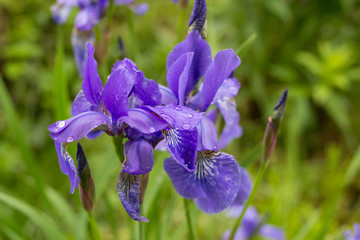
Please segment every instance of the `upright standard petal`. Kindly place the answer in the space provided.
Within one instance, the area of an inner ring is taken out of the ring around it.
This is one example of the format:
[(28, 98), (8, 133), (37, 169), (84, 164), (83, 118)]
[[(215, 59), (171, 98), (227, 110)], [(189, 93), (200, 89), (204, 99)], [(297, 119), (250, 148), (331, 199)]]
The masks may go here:
[(178, 103), (178, 99), (177, 98), (170, 89), (160, 84), (159, 83), (159, 88), (161, 95), (161, 104), (167, 105), (170, 104), (176, 104)]
[[(239, 166), (234, 157), (226, 153), (211, 151), (205, 151), (197, 153), (196, 170), (192, 172), (186, 171), (179, 163), (177, 167), (174, 162), (167, 161), (164, 163), (165, 169), (178, 193), (186, 198), (194, 198), (196, 203), (201, 210), (207, 213), (211, 214), (220, 212), (229, 207), (235, 198), (240, 186), (240, 175)], [(184, 184), (189, 184), (191, 185), (185, 188)]]
[(130, 109), (128, 112), (128, 116), (124, 116), (120, 118), (119, 119), (118, 123), (123, 123), (123, 122), (127, 123), (130, 127), (134, 128), (145, 134), (151, 134), (164, 129), (168, 127), (168, 125), (165, 121), (154, 115), (154, 114), (142, 109)]
[(211, 103), (217, 91), (224, 81), (240, 64), (240, 59), (232, 49), (226, 49), (228, 50), (223, 50), (217, 53), (214, 59), (213, 63), (209, 68), (205, 75), (203, 85), (203, 112), (207, 109)]
[(71, 113), (72, 116), (75, 116), (85, 112), (92, 111), (98, 111), (97, 107), (89, 102), (87, 100), (82, 90), (81, 90), (76, 96), (72, 106)]
[(64, 24), (68, 17), (71, 11), (72, 7), (73, 6), (66, 6), (68, 5), (61, 4), (57, 2), (58, 3), (53, 4), (50, 9), (52, 13), (52, 17), (55, 23), (58, 24)]
[(127, 106), (128, 102), (127, 83), (127, 75), (125, 69), (119, 69), (111, 73), (107, 82), (104, 87), (103, 92), (103, 98), (104, 104), (107, 110), (111, 113), (112, 119), (114, 123), (119, 119), (119, 117), (128, 115), (128, 111)]
[(92, 104), (100, 108), (102, 107), (102, 82), (98, 74), (97, 69), (97, 63), (94, 57), (95, 49), (90, 43), (87, 43), (87, 58), (85, 66), (83, 81), (82, 85), (82, 89), (87, 100)]
[(164, 106), (157, 106), (153, 107), (149, 106), (144, 106), (143, 108), (149, 110), (153, 112), (164, 120), (169, 124), (175, 128), (177, 128), (181, 130), (190, 130), (196, 127), (201, 121), (202, 117), (205, 113), (199, 113), (185, 106), (179, 106), (172, 104)]
[(48, 129), (50, 131), (50, 135), (55, 141), (64, 142), (68, 142), (68, 143), (79, 140), (85, 136), (91, 131), (96, 128), (102, 126), (106, 128), (111, 126), (111, 121), (108, 116), (101, 113), (95, 112), (86, 112), (71, 118), (64, 121), (59, 121), (49, 126)]
[(124, 59), (120, 61), (116, 61), (116, 62), (113, 66), (112, 70), (111, 71), (112, 73), (116, 71), (117, 70), (121, 69), (123, 70), (124, 78), (126, 81), (127, 87), (126, 85), (127, 90), (127, 94), (130, 95), (134, 85), (136, 81), (140, 81), (138, 79), (139, 77), (144, 77), (144, 75), (143, 74), (139, 76), (137, 73), (140, 72), (137, 67), (135, 63), (131, 60), (127, 58), (124, 58)]
[(158, 105), (161, 103), (161, 99), (162, 97), (160, 92), (158, 83), (154, 80), (145, 78), (144, 74), (142, 71), (138, 71), (134, 87), (134, 95), (141, 101), (143, 105), (148, 105), (153, 106)]
[(100, 20), (104, 10), (102, 6), (98, 3), (93, 3), (81, 9), (79, 13), (77, 15), (75, 19), (75, 25), (78, 30), (83, 31), (88, 31), (92, 29)]
[(212, 62), (212, 58), (211, 51), (209, 44), (203, 39), (198, 31), (191, 31), (188, 35), (185, 41), (182, 42), (175, 46), (173, 50), (168, 54), (166, 66), (168, 71), (172, 65), (185, 53), (193, 52), (194, 54), (189, 74), (189, 78), (185, 92), (185, 97), (189, 95), (189, 94), (194, 88), (197, 84), (201, 78), (206, 72)]
[(190, 70), (192, 63), (194, 55), (194, 53), (192, 52), (188, 52), (179, 57), (170, 67), (167, 72), (167, 80), (169, 88), (170, 88), (178, 99), (179, 101), (179, 105), (184, 105), (184, 97), (189, 78)]
[(68, 144), (67, 143), (63, 143), (59, 141), (55, 141), (55, 146), (58, 157), (60, 168), (63, 173), (69, 177), (71, 188), (70, 192), (74, 194), (74, 191), (77, 187), (80, 181), (79, 177), (77, 175), (77, 170), (74, 162), (73, 159), (66, 149)]
[(145, 174), (151, 171), (154, 164), (154, 154), (152, 145), (146, 141), (140, 138), (140, 139), (133, 141), (128, 141), (125, 145), (125, 161), (123, 164), (123, 172), (129, 173), (135, 175)]
[(131, 218), (137, 221), (144, 222), (149, 222), (149, 221), (146, 217), (142, 216), (141, 215), (140, 217), (141, 213), (139, 202), (140, 188), (140, 176), (136, 175), (132, 175), (128, 173), (122, 172), (121, 172), (118, 179), (117, 184), (117, 191), (120, 199), (126, 211)]
[(206, 116), (204, 116), (201, 122), (197, 127), (199, 136), (198, 145), (198, 151), (202, 151), (209, 150), (215, 151), (218, 150), (217, 135), (216, 127), (212, 120)]

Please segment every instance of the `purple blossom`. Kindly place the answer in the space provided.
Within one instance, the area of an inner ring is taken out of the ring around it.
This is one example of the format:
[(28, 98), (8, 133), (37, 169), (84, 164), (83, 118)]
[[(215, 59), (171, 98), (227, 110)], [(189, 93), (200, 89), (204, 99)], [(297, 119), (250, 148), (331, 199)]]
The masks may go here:
[(344, 234), (345, 240), (359, 240), (360, 238), (360, 227), (359, 223), (355, 223), (353, 226), (353, 230), (355, 231), (350, 230), (350, 229), (345, 231)]
[(119, 196), (126, 210), (133, 219), (140, 221), (147, 221), (147, 219), (140, 216), (140, 210), (138, 202), (139, 193), (137, 184), (140, 177), (136, 176), (148, 173), (154, 164), (154, 156), (152, 143), (159, 137), (159, 131), (168, 127), (168, 123), (149, 112), (143, 109), (135, 107), (129, 98), (135, 98), (137, 102), (148, 106), (160, 104), (161, 96), (158, 86), (155, 81), (147, 79), (131, 60), (127, 59), (117, 62), (114, 66), (106, 84), (102, 87), (102, 82), (97, 72), (97, 63), (94, 57), (95, 50), (92, 45), (87, 43), (87, 58), (83, 80), (82, 89), (75, 98), (72, 108), (72, 118), (59, 121), (49, 126), (50, 136), (54, 139), (61, 169), (63, 173), (69, 176), (72, 194), (79, 184), (79, 179), (74, 161), (66, 149), (69, 144), (84, 137), (95, 138), (104, 132), (111, 136), (119, 136), (124, 134), (126, 128), (129, 135), (129, 140), (125, 145), (125, 161), (123, 165), (123, 171), (120, 175), (117, 188), (118, 188)]
[[(235, 202), (242, 202), (246, 200), (251, 189), (251, 181), (247, 176), (246, 170), (241, 168), (233, 156), (217, 150), (227, 145), (233, 138), (241, 136), (241, 129), (238, 124), (239, 118), (233, 98), (238, 92), (240, 85), (237, 80), (229, 77), (240, 64), (240, 59), (231, 48), (218, 52), (213, 61), (209, 44), (203, 39), (199, 31), (202, 31), (203, 26), (198, 25), (199, 21), (205, 23), (206, 17), (206, 6), (205, 1), (196, 1), (190, 23), (199, 26), (189, 33), (186, 40), (176, 45), (167, 57), (167, 80), (169, 88), (159, 86), (162, 93), (162, 103), (171, 105), (170, 109), (183, 109), (188, 112), (187, 117), (193, 118), (195, 112), (205, 112), (212, 104), (216, 106), (224, 116), (226, 123), (226, 128), (218, 144), (216, 128), (214, 122), (214, 115), (212, 111), (191, 125), (173, 124), (174, 118), (162, 118), (176, 128), (165, 132), (165, 140), (172, 157), (164, 160), (164, 167), (178, 193), (185, 198), (194, 199), (199, 208), (209, 214), (221, 212)], [(203, 76), (203, 82), (195, 96), (190, 94), (198, 84)], [(172, 112), (162, 106), (161, 112), (173, 117)], [(149, 109), (161, 116), (161, 113), (156, 111), (156, 106)], [(179, 141), (174, 142), (175, 135)], [(195, 126), (194, 131), (188, 131)]]
[[(255, 208), (250, 206), (246, 211), (244, 216), (234, 238), (236, 240), (249, 240), (253, 238), (257, 234), (264, 238), (276, 240), (285, 240), (285, 234), (281, 229), (270, 224), (265, 224), (263, 220), (259, 215)], [(243, 206), (239, 206), (235, 207), (231, 207), (227, 214), (229, 217), (233, 217), (237, 218), (242, 212)], [(230, 229), (222, 236), (224, 240), (228, 239), (230, 235)]]

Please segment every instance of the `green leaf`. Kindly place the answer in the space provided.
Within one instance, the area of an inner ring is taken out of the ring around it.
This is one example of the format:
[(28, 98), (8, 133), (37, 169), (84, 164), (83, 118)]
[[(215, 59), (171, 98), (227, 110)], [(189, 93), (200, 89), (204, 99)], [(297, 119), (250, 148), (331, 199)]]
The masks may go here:
[(61, 231), (47, 215), (39, 210), (31, 206), (27, 203), (21, 200), (11, 196), (3, 192), (0, 192), (0, 201), (10, 207), (11, 207), (20, 212), (29, 218), (33, 223), (37, 225), (42, 232), (46, 235), (48, 239), (52, 239), (56, 240), (57, 239), (61, 240), (66, 238)]

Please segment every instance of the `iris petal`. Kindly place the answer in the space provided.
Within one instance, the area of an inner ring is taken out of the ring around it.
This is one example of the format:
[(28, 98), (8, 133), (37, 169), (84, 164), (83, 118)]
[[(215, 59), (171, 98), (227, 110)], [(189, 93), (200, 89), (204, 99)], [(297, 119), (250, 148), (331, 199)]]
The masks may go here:
[(140, 100), (141, 100), (142, 104), (147, 105), (153, 106), (158, 105), (161, 103), (161, 99), (162, 97), (160, 92), (158, 83), (156, 81), (149, 79), (145, 78), (144, 74), (142, 71), (138, 71), (136, 80), (134, 88), (134, 95)]
[(203, 85), (203, 112), (207, 109), (211, 103), (217, 91), (224, 81), (240, 64), (240, 59), (232, 49), (227, 49), (221, 51), (217, 53), (212, 64), (209, 68), (205, 75)]
[(106, 127), (111, 124), (109, 117), (101, 113), (95, 112), (86, 112), (71, 118), (64, 121), (59, 121), (49, 126), (48, 129), (51, 132), (50, 135), (54, 140), (62, 142), (71, 142), (76, 141), (82, 138), (88, 134), (92, 130), (100, 126)]
[(73, 159), (66, 149), (68, 144), (57, 141), (55, 141), (55, 146), (58, 157), (60, 168), (63, 173), (69, 177), (71, 188), (70, 192), (74, 194), (74, 191), (77, 187), (79, 183), (80, 179), (77, 175), (77, 170), (74, 162)]
[(142, 108), (147, 109), (148, 109), (155, 113), (163, 119), (169, 124), (174, 127), (183, 130), (190, 130), (196, 127), (200, 122), (204, 113), (199, 113), (187, 107), (183, 106), (179, 106), (172, 104), (164, 106), (157, 106), (153, 107), (149, 106), (145, 106)]
[(194, 53), (193, 52), (189, 52), (184, 54), (177, 59), (170, 67), (167, 72), (167, 79), (169, 88), (170, 88), (178, 99), (179, 101), (179, 105), (184, 105), (184, 96), (188, 82), (189, 78), (189, 74), (190, 68), (192, 64)]
[(71, 42), (73, 50), (75, 60), (79, 76), (83, 76), (86, 60), (87, 53), (86, 44), (88, 42), (94, 45), (95, 39), (93, 31), (79, 31), (75, 29), (74, 29), (71, 36)]
[(186, 97), (194, 88), (205, 73), (212, 62), (212, 58), (211, 51), (209, 44), (203, 39), (198, 31), (192, 31), (187, 36), (186, 40), (176, 45), (172, 51), (168, 54), (166, 66), (168, 70), (182, 55), (186, 53), (193, 52), (194, 54), (192, 64), (190, 69), (189, 78), (185, 92)]
[(97, 108), (89, 102), (87, 100), (82, 90), (76, 96), (72, 106), (71, 113), (72, 116), (75, 116), (85, 112), (92, 111), (97, 111)]
[(160, 84), (159, 83), (159, 88), (161, 95), (161, 104), (166, 104), (164, 105), (171, 104), (177, 104), (178, 100), (177, 98), (170, 89)]
[(94, 57), (95, 50), (93, 46), (89, 43), (87, 43), (87, 58), (85, 66), (83, 81), (82, 85), (82, 89), (87, 100), (92, 104), (101, 108), (102, 106), (102, 82), (97, 72), (97, 63)]
[(123, 164), (123, 172), (125, 172), (136, 175), (145, 174), (151, 171), (154, 164), (154, 156), (153, 147), (146, 140), (141, 139), (134, 141), (128, 141), (125, 145), (125, 161)]
[(130, 173), (121, 172), (118, 179), (117, 184), (117, 191), (120, 199), (126, 211), (131, 218), (137, 221), (143, 222), (147, 222), (149, 221), (146, 217), (142, 216), (140, 216), (141, 214), (139, 201), (140, 189), (140, 176), (134, 175), (128, 174)]
[(176, 167), (176, 162), (168, 160), (164, 163), (165, 170), (169, 176), (177, 192), (185, 198), (195, 198), (195, 201), (199, 208), (203, 211), (211, 214), (220, 212), (229, 207), (235, 198), (240, 186), (240, 175), (239, 166), (234, 157), (226, 153), (211, 151), (198, 152), (196, 164), (196, 170), (193, 172), (188, 172), (179, 163)]
[(164, 131), (166, 145), (169, 152), (172, 156), (178, 163), (189, 171), (194, 171), (195, 169), (196, 152), (197, 146), (198, 136), (196, 128), (192, 130), (181, 130), (173, 128), (172, 129)]
[(117, 121), (119, 117), (128, 115), (128, 111), (127, 107), (128, 101), (128, 81), (127, 74), (125, 69), (119, 69), (111, 73), (107, 82), (104, 87), (103, 92), (103, 98), (104, 104), (106, 108), (111, 114), (113, 123)]
[(214, 150), (218, 150), (217, 135), (216, 127), (212, 120), (210, 119), (206, 116), (204, 116), (201, 122), (198, 126), (199, 139), (198, 144), (198, 151), (211, 150), (216, 151)]
[(238, 206), (243, 205), (248, 198), (252, 189), (252, 185), (251, 178), (246, 169), (243, 168), (239, 166), (241, 174), (241, 184), (239, 190), (235, 199), (232, 204), (232, 206)]
[(275, 240), (284, 240), (285, 238), (284, 232), (281, 229), (270, 224), (266, 224), (262, 226), (261, 226), (259, 230), (259, 233), (262, 237)]
[(124, 116), (120, 118), (118, 122), (124, 122), (128, 124), (129, 126), (138, 130), (143, 133), (147, 134), (151, 134), (158, 131), (162, 130), (168, 127), (168, 124), (163, 120), (159, 118), (153, 114), (145, 110), (141, 109), (130, 109), (128, 112), (128, 116)]

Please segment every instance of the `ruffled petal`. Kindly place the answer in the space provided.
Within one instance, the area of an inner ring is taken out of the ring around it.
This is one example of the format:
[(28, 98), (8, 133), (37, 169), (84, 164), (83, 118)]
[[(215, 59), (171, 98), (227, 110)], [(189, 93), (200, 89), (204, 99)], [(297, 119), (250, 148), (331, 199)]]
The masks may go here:
[(188, 82), (189, 78), (190, 70), (192, 63), (194, 55), (194, 53), (192, 52), (187, 52), (189, 53), (185, 53), (178, 58), (170, 67), (167, 72), (167, 76), (166, 76), (169, 88), (170, 88), (178, 99), (179, 101), (179, 105), (184, 105), (184, 96)]
[(75, 61), (76, 63), (79, 76), (83, 76), (86, 60), (86, 43), (88, 42), (92, 44), (93, 44), (95, 43), (95, 39), (93, 31), (79, 31), (75, 29), (74, 29), (71, 36), (71, 42), (73, 50)]
[(285, 239), (285, 235), (282, 229), (281, 229), (270, 224), (266, 224), (262, 226), (261, 226), (259, 230), (259, 235), (260, 235), (265, 238), (269, 239), (278, 240), (283, 240)]
[(63, 173), (69, 177), (70, 183), (71, 188), (70, 193), (74, 193), (74, 191), (77, 187), (80, 181), (79, 177), (77, 175), (77, 169), (73, 160), (73, 159), (66, 149), (68, 144), (57, 141), (55, 141), (55, 146), (58, 157), (60, 168)]
[(205, 116), (204, 116), (201, 122), (197, 127), (199, 136), (198, 145), (198, 151), (211, 150), (215, 151), (218, 150), (217, 135), (216, 127), (212, 120)]
[(54, 140), (61, 142), (71, 142), (76, 141), (82, 138), (88, 134), (92, 130), (100, 126), (105, 128), (111, 125), (111, 121), (110, 121), (109, 117), (101, 113), (95, 112), (85, 112), (69, 119), (62, 121), (58, 121), (47, 128), (51, 132), (50, 135)]
[(211, 51), (209, 44), (203, 39), (198, 31), (191, 31), (188, 35), (185, 41), (182, 42), (175, 46), (173, 50), (168, 54), (167, 61), (166, 65), (168, 70), (182, 55), (186, 53), (193, 52), (194, 54), (192, 64), (190, 69), (189, 78), (185, 92), (186, 97), (194, 88), (205, 73), (212, 62), (212, 58)]
[(237, 194), (241, 183), (241, 174), (240, 176), (239, 166), (234, 157), (226, 153), (210, 151), (198, 152), (197, 163), (197, 168), (196, 172), (198, 181), (200, 181), (204, 192), (205, 190), (207, 197), (195, 199), (195, 201), (199, 208), (203, 211), (210, 214), (217, 213), (222, 211), (231, 205)]
[(126, 69), (119, 69), (111, 73), (107, 82), (104, 87), (103, 92), (103, 98), (104, 104), (106, 108), (111, 114), (113, 123), (119, 119), (119, 117), (128, 115), (128, 111), (127, 107), (128, 103), (128, 94), (127, 87), (128, 87)]
[(142, 75), (138, 76), (138, 72), (140, 72), (137, 67), (135, 63), (131, 60), (127, 58), (124, 58), (124, 59), (120, 61), (116, 61), (115, 65), (114, 63), (111, 73), (115, 72), (117, 70), (123, 70), (124, 77), (123, 77), (126, 81), (127, 87), (126, 85), (127, 90), (127, 94), (130, 95), (131, 92), (135, 83), (136, 82), (138, 77), (145, 77)]
[[(185, 198), (194, 198), (196, 203), (201, 210), (207, 213), (211, 214), (220, 212), (229, 207), (235, 198), (240, 186), (240, 175), (239, 166), (234, 157), (226, 153), (211, 151), (204, 151), (202, 152), (198, 152), (195, 171), (189, 172), (180, 165), (176, 166), (176, 162), (167, 160), (164, 164), (165, 169), (171, 180), (177, 192)], [(191, 187), (186, 187), (189, 183)]]
[(179, 106), (172, 104), (164, 106), (157, 106), (153, 107), (149, 106), (144, 106), (144, 109), (148, 109), (153, 112), (159, 116), (169, 124), (174, 127), (183, 130), (190, 130), (196, 127), (200, 123), (204, 113), (199, 113), (187, 107), (183, 106)]
[(97, 107), (88, 102), (82, 90), (77, 94), (77, 95), (73, 103), (71, 111), (71, 115), (74, 116), (78, 115), (85, 112), (94, 111), (98, 111)]
[(161, 104), (166, 104), (164, 105), (171, 104), (177, 104), (178, 100), (177, 98), (170, 89), (160, 84), (159, 83), (159, 88), (161, 95)]
[(177, 192), (179, 194), (185, 198), (189, 199), (193, 199), (197, 198), (206, 197), (206, 193), (203, 192), (203, 190), (199, 184), (199, 182), (196, 177), (197, 176), (194, 172), (190, 172), (181, 165), (173, 158), (168, 158), (164, 160), (164, 168), (171, 180), (171, 181)]
[(221, 51), (217, 53), (212, 64), (209, 68), (205, 75), (203, 85), (203, 112), (207, 109), (211, 103), (217, 91), (224, 81), (240, 64), (240, 59), (232, 49), (227, 49)]
[(144, 222), (149, 222), (149, 220), (145, 217), (144, 216), (140, 216), (141, 214), (140, 206), (139, 202), (140, 188), (140, 176), (136, 175), (132, 175), (128, 173), (122, 172), (121, 172), (118, 179), (117, 184), (117, 191), (120, 199), (126, 211), (131, 218), (137, 221)]
[(241, 184), (239, 190), (235, 199), (232, 204), (232, 206), (239, 206), (243, 205), (248, 198), (252, 189), (252, 184), (250, 175), (248, 174), (247, 170), (239, 166), (241, 174)]
[(136, 98), (137, 98), (141, 101), (143, 105), (148, 105), (152, 106), (159, 105), (161, 102), (161, 98), (162, 98), (158, 83), (156, 81), (149, 79), (145, 78), (144, 74), (142, 71), (138, 71), (136, 81), (134, 87), (134, 94)]
[(145, 174), (151, 171), (154, 164), (154, 156), (153, 147), (146, 141), (142, 139), (139, 139), (135, 141), (128, 141), (125, 145), (125, 161), (123, 164), (123, 172), (129, 173), (135, 175)]
[(189, 130), (181, 130), (174, 128), (170, 129), (163, 132), (168, 151), (177, 162), (182, 166), (189, 171), (194, 171), (195, 169), (196, 153), (198, 137), (197, 129)]
[(82, 88), (84, 94), (86, 98), (91, 104), (96, 106), (99, 108), (103, 107), (102, 106), (102, 82), (98, 74), (97, 69), (97, 63), (94, 57), (95, 49), (90, 43), (87, 43), (87, 58), (85, 66)]
[(151, 113), (145, 110), (141, 109), (130, 109), (128, 112), (128, 116), (124, 116), (120, 118), (119, 118), (118, 122), (120, 123), (124, 122), (126, 123), (131, 127), (136, 129), (145, 134), (151, 134), (164, 129), (168, 127), (168, 124), (163, 120)]

